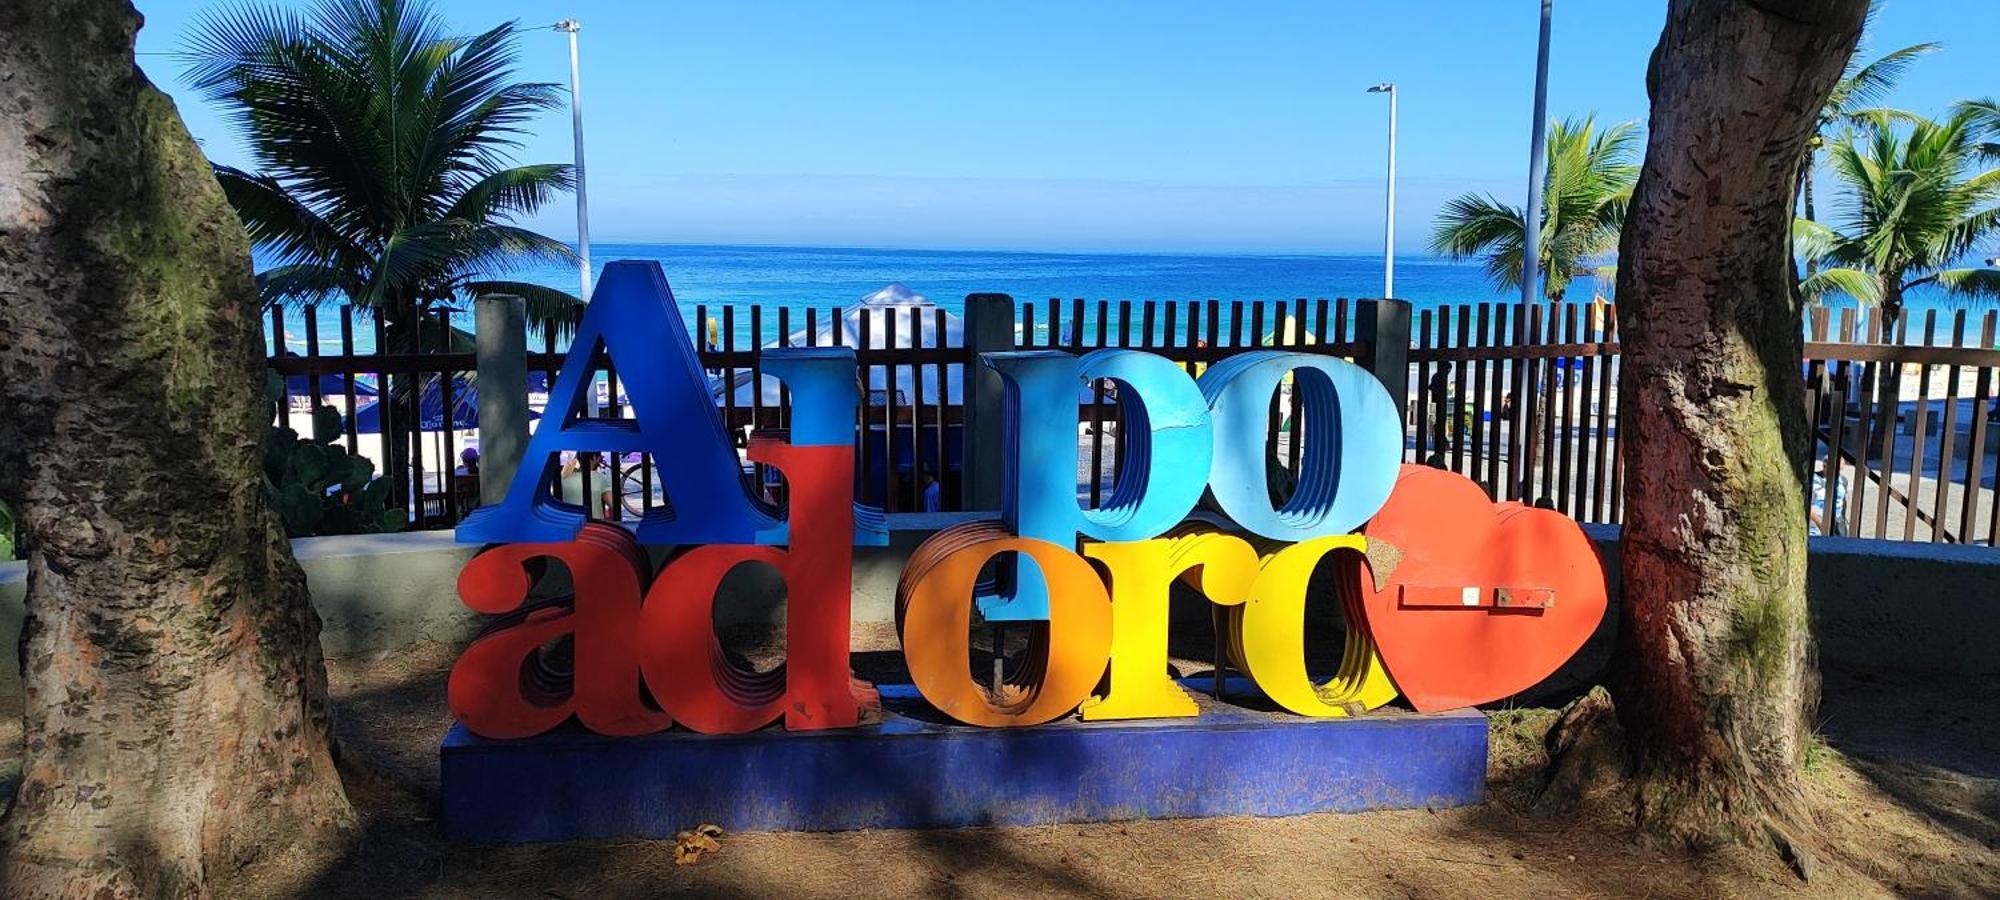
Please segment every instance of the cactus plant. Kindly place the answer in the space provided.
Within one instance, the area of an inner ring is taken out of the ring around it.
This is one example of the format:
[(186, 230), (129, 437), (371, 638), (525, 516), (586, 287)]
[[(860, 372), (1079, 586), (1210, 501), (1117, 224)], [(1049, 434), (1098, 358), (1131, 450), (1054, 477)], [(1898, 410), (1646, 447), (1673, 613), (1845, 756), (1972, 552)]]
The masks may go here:
[[(401, 531), (408, 521), (403, 510), (390, 505), (389, 483), (375, 476), (374, 463), (335, 443), (342, 433), (343, 418), (338, 410), (323, 406), (313, 411), (311, 437), (303, 437), (289, 427), (276, 425), (274, 404), (274, 426), (267, 435), (264, 450), (264, 474), (266, 495), (283, 521), (288, 537)], [(272, 381), (280, 386), (273, 393), (274, 402), (282, 396), (282, 387), (273, 374)]]

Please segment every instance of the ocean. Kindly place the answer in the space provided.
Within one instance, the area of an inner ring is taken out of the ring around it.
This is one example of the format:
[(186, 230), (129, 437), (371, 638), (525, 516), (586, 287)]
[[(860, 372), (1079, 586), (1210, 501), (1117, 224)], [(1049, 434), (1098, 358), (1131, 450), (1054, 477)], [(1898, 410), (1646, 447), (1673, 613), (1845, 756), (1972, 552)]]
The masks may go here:
[[(658, 260), (690, 324), (695, 305), (760, 304), (767, 308), (844, 307), (875, 291), (896, 283), (956, 314), (968, 293), (997, 292), (1039, 302), (1052, 298), (1098, 300), (1260, 300), (1380, 296), (1381, 255), (1230, 254), (1099, 254), (614, 243), (596, 243), (591, 249), (595, 269), (615, 260)], [(1499, 290), (1486, 279), (1479, 264), (1416, 256), (1396, 260), (1396, 294), (1421, 309), (1445, 304), (1511, 300), (1516, 294)], [(505, 277), (576, 291), (578, 274), (572, 267), (542, 266), (508, 273)], [(303, 353), (304, 319), (296, 311), (287, 316), (288, 349)], [(319, 322), (322, 353), (338, 353), (339, 329), (330, 316)], [(356, 327), (357, 350), (368, 351), (368, 328)], [(1572, 291), (1586, 299), (1593, 285), (1586, 279)], [(462, 327), (471, 327), (470, 311), (453, 318)]]
[[(591, 248), (595, 264), (621, 259), (658, 260), (681, 303), (760, 303), (770, 305), (845, 305), (889, 284), (898, 282), (949, 310), (958, 311), (966, 294), (980, 292), (1004, 292), (1020, 300), (1056, 297), (1117, 300), (1256, 299), (1380, 296), (1382, 268), (1380, 255), (1071, 254), (975, 251), (603, 244)], [(1457, 263), (1426, 257), (1398, 258), (1395, 285), (1400, 297), (1422, 305), (1507, 299), (1484, 278), (1478, 263)], [(540, 269), (525, 273), (538, 283), (574, 288), (575, 272), (567, 269)]]
[[(1242, 254), (1072, 253), (617, 243), (597, 243), (591, 249), (595, 269), (617, 260), (659, 261), (692, 330), (695, 306), (761, 304), (774, 324), (776, 307), (792, 307), (795, 330), (803, 325), (803, 308), (847, 307), (872, 292), (896, 283), (953, 313), (961, 312), (966, 294), (991, 291), (1042, 304), (1050, 298), (1097, 300), (1260, 300), (1376, 297), (1382, 292), (1380, 254)], [(1499, 289), (1486, 278), (1480, 261), (1454, 262), (1426, 255), (1397, 257), (1395, 294), (1419, 310), (1460, 303), (1513, 302), (1519, 294)], [(579, 285), (574, 267), (538, 265), (499, 276), (575, 291)], [(1935, 338), (1948, 340), (1949, 311), (1969, 306), (1925, 288), (1910, 294), (1911, 310), (1940, 309)], [(1597, 294), (1612, 295), (1610, 281), (1584, 277), (1571, 284), (1570, 299), (1584, 302)], [(294, 310), (286, 313), (287, 350), (306, 352), (304, 315)], [(319, 323), (321, 353), (339, 353), (338, 319), (322, 316)], [(357, 352), (372, 351), (372, 327), (358, 321), (355, 330)], [(455, 313), (454, 325), (472, 329), (470, 308)], [(748, 321), (737, 322), (739, 342), (748, 338)]]

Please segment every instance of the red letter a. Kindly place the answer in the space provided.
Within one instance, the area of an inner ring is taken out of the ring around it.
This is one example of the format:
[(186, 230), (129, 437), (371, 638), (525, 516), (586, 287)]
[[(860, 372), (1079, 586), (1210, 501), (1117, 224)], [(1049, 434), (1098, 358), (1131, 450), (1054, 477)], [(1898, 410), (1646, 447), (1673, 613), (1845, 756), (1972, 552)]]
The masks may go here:
[[(555, 605), (529, 610), (515, 623), (503, 625), (475, 639), (455, 663), (448, 681), (448, 704), (454, 716), (472, 732), (491, 739), (525, 738), (554, 728), (573, 714), (591, 731), (616, 737), (663, 731), (673, 723), (670, 715), (648, 706), (642, 698), (637, 629), (646, 563), (638, 546), (622, 528), (591, 522), (569, 543), (503, 545), (480, 554), (462, 569), (457, 587), (465, 604), (483, 613), (506, 614), (519, 610), (532, 585), (524, 564), (537, 557), (555, 558), (569, 569), (575, 595), (572, 608)], [(574, 633), (574, 671), (568, 691), (537, 671), (536, 652), (544, 643)]]

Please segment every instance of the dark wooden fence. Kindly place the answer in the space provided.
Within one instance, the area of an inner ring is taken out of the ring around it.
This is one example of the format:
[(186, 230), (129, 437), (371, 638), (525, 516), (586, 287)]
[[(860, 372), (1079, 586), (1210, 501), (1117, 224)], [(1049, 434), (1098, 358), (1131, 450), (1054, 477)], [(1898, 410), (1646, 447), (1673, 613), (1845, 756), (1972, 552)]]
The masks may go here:
[[(965, 372), (978, 366), (966, 330), (1013, 330), (1005, 346), (1081, 352), (1100, 347), (1138, 347), (1167, 357), (1194, 374), (1229, 354), (1267, 347), (1339, 356), (1371, 368), (1408, 406), (1407, 460), (1463, 472), (1496, 498), (1548, 505), (1585, 522), (1619, 522), (1621, 511), (1616, 309), (1608, 304), (1459, 304), (1409, 312), (1399, 304), (1341, 300), (1117, 302), (1051, 299), (1019, 303), (1006, 323), (963, 323), (936, 307), (767, 309), (757, 306), (695, 306), (692, 323), (702, 364), (718, 386), (718, 414), (740, 449), (752, 430), (787, 428), (790, 396), (761, 370), (761, 347), (853, 345), (866, 387), (857, 428), (857, 500), (893, 511), (963, 508), (969, 488), (959, 474), (968, 444)], [(1889, 335), (1866, 310), (1817, 308), (1806, 317), (1805, 398), (1815, 436), (1812, 457), (1801, 475), (1813, 484), (1810, 518), (1817, 533), (1992, 545), (2000, 528), (1997, 392), (2000, 376), (1994, 313), (1924, 311), (1904, 317)], [(366, 409), (370, 384), (386, 398), (369, 418), (373, 430), (407, 434), (388, 473), (398, 478), (418, 527), (446, 527), (462, 516), (477, 494), (453, 471), (463, 416), (439, 414), (463, 400), (475, 362), (445, 316), (425, 325), (435, 337), (424, 354), (355, 354), (353, 312), (339, 307), (340, 353), (321, 348), (316, 313), (308, 312), (303, 353), (271, 358), (298, 396), (286, 409), (301, 414), (322, 403)], [(1100, 381), (1079, 398), (1078, 502), (1095, 507), (1118, 476), (1123, 437), (1114, 384)], [(594, 513), (622, 520), (668, 501), (651, 459), (633, 455), (578, 474), (585, 496), (613, 493)], [(1303, 409), (1287, 388), (1273, 396), (1267, 436), (1275, 493), (1302, 460)], [(629, 416), (611, 361), (599, 356), (600, 415)], [(555, 335), (540, 334), (527, 366), (550, 381), (562, 358)], [(390, 454), (348, 417), (344, 443), (383, 460)], [(784, 497), (777, 474), (746, 464), (748, 482), (774, 502)], [(273, 316), (274, 347), (286, 347), (284, 322)]]
[(1584, 522), (1615, 522), (1619, 519), (1621, 478), (1617, 410), (1618, 365), (1615, 306), (1608, 304), (1466, 304), (1419, 311), (1409, 356), (1414, 384), (1409, 460), (1456, 471), (1483, 485), (1495, 500), (1513, 500), (1556, 508)]
[(2000, 385), (2000, 349), (1996, 349), (1996, 311), (1927, 310), (1902, 317), (1888, 335), (1882, 319), (1851, 309), (1821, 309), (1808, 314), (1807, 402), (1815, 440), (1813, 460), (1806, 466), (1815, 479), (1814, 525), (1823, 532), (1878, 538), (1995, 545), (2000, 542), (2000, 506), (1994, 489), (2000, 485), (2000, 409), (1996, 409), (1996, 390)]

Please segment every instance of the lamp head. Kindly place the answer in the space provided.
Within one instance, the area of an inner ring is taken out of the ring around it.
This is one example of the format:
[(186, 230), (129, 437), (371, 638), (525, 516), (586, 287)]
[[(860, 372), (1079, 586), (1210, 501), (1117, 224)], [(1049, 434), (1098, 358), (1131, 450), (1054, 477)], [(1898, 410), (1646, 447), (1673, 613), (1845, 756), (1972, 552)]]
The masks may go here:
[(580, 31), (581, 26), (579, 21), (572, 18), (561, 20), (554, 24), (553, 28), (558, 31), (570, 33), (574, 33)]
[(1393, 93), (1395, 89), (1394, 83), (1381, 83), (1367, 88), (1367, 93)]

